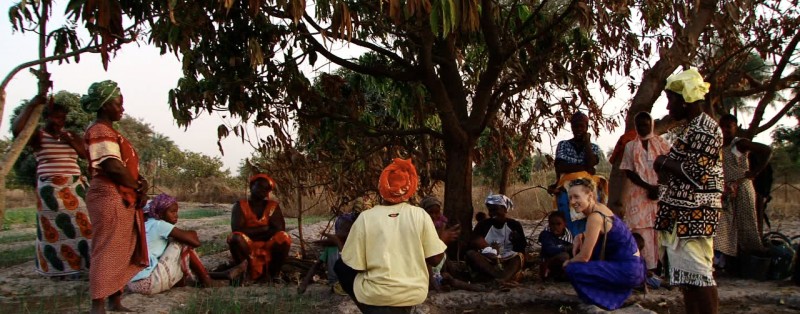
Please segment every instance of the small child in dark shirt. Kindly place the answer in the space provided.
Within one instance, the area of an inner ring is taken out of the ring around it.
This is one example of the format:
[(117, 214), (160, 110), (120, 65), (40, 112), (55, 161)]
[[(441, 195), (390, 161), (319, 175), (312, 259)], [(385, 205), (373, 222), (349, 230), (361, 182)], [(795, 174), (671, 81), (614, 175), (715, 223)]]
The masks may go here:
[(563, 212), (553, 211), (548, 216), (548, 226), (540, 234), (538, 240), (541, 246), (541, 251), (542, 263), (540, 267), (540, 276), (543, 280), (548, 279), (553, 279), (561, 281), (566, 280), (565, 274), (562, 266), (565, 261), (571, 258), (572, 250), (572, 235), (566, 227), (566, 219)]
[(334, 225), (334, 233), (323, 233), (322, 236), (326, 238), (315, 242), (323, 247), (320, 257), (310, 269), (297, 289), (299, 294), (304, 293), (307, 287), (313, 279), (314, 274), (322, 267), (326, 267), (326, 271), (328, 282), (331, 287), (332, 292), (341, 295), (347, 295), (342, 288), (334, 271), (333, 266), (340, 257), (340, 253), (349, 233), (353, 223), (359, 214), (356, 211), (339, 215), (336, 219)]
[(475, 214), (475, 218), (476, 222), (480, 222), (488, 218), (488, 215), (484, 212), (478, 212)]

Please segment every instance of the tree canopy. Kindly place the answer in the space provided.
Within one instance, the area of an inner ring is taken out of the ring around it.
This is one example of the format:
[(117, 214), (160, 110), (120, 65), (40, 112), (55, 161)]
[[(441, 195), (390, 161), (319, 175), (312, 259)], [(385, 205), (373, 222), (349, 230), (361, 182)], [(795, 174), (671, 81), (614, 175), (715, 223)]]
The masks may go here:
[[(519, 148), (530, 153), (544, 136), (556, 134), (576, 109), (589, 112), (594, 132), (617, 126), (625, 113), (610, 116), (603, 113), (604, 100), (614, 97), (619, 87), (612, 78), (629, 78), (644, 70), (641, 81), (633, 77), (628, 87), (635, 92), (631, 111), (649, 110), (663, 88), (663, 80), (679, 66), (697, 65), (713, 79), (735, 68), (719, 67), (720, 54), (739, 51), (735, 45), (753, 47), (764, 60), (795, 48), (796, 42), (789, 31), (797, 20), (796, 8), (783, 1), (739, 1), (721, 4), (712, 0), (690, 1), (545, 0), (525, 1), (471, 0), (389, 0), (367, 1), (321, 0), (309, 5), (303, 0), (197, 1), (156, 0), (119, 2), (102, 8), (94, 2), (70, 1), (70, 7), (82, 20), (115, 36), (120, 28), (98, 24), (96, 16), (118, 21), (123, 16), (150, 25), (149, 42), (182, 57), (184, 76), (170, 93), (170, 106), (178, 124), (187, 125), (199, 114), (219, 111), (242, 120), (244, 124), (219, 127), (220, 138), (231, 133), (244, 137), (246, 123), (271, 129), (271, 135), (254, 140), (265, 156), (283, 159), (268, 170), (307, 185), (322, 184), (336, 191), (348, 181), (374, 187), (373, 177), (349, 169), (379, 170), (392, 157), (424, 156), (426, 147), (421, 138), (431, 139), (430, 152), (441, 151), (441, 157), (418, 161), (417, 166), (432, 174), (442, 165), (445, 169), (445, 214), (466, 226), (472, 219), (471, 191), (473, 164), (478, 140), (488, 127), (495, 133), (493, 147)], [(796, 68), (788, 61), (778, 62), (767, 86), (783, 86), (785, 69)], [(315, 68), (324, 60), (353, 73), (318, 74)], [(763, 38), (770, 44), (752, 44), (748, 41)], [(358, 56), (343, 55), (344, 48), (351, 48)], [(329, 158), (326, 146), (339, 150)], [(371, 140), (355, 141), (358, 132)], [(328, 162), (319, 168), (309, 168), (317, 162)], [(339, 172), (312, 171), (308, 169), (333, 169)], [(774, 98), (774, 87), (763, 99)], [(369, 99), (370, 95), (385, 95), (383, 99)], [(749, 129), (758, 130), (764, 126), (759, 123)]]

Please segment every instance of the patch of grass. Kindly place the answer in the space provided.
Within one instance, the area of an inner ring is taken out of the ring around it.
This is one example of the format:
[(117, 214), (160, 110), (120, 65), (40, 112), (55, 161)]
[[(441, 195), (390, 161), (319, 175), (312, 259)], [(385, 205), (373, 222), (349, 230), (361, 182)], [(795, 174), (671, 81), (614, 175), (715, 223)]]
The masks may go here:
[(0, 268), (3, 268), (23, 263), (28, 261), (34, 259), (35, 251), (35, 245), (31, 245), (20, 248), (5, 251), (0, 254)]
[[(305, 225), (309, 225), (317, 223), (322, 221), (326, 221), (330, 220), (331, 216), (319, 216), (316, 215), (312, 216), (304, 216), (303, 219), (303, 224)], [(287, 225), (291, 225), (294, 226), (298, 225), (298, 219), (296, 218), (286, 218), (285, 220)]]
[(215, 313), (311, 313), (318, 311), (317, 304), (321, 301), (311, 296), (298, 296), (293, 289), (270, 289), (266, 292), (262, 291), (242, 291), (234, 289), (227, 289), (227, 291), (216, 291), (212, 293), (199, 293), (192, 296), (181, 309), (172, 309), (171, 313), (176, 314)]
[(211, 209), (204, 209), (202, 208), (200, 209), (181, 210), (179, 214), (179, 219), (196, 219), (210, 217), (219, 216), (225, 214), (225, 210)]
[(31, 232), (32, 233), (26, 233), (15, 235), (4, 236), (0, 236), (0, 244), (4, 244), (11, 243), (26, 241), (33, 241), (36, 237), (35, 233)]
[(32, 296), (12, 297), (10, 300), (0, 303), (0, 312), (5, 313), (27, 313), (31, 314), (62, 313), (83, 313), (88, 307), (89, 298), (88, 293), (88, 286), (77, 288), (71, 296), (65, 292), (57, 298), (49, 296)]
[(228, 250), (228, 245), (224, 239), (215, 239), (208, 242), (204, 242), (201, 246), (195, 249), (196, 253), (200, 256), (206, 255), (210, 255), (214, 254)]
[(3, 221), (4, 222), (3, 229), (9, 230), (11, 225), (17, 225), (17, 227), (21, 226), (26, 227), (31, 227), (36, 225), (36, 208), (30, 207), (26, 208), (20, 208), (8, 209), (5, 213)]
[(226, 217), (225, 219), (221, 219), (213, 222), (212, 225), (217, 226), (226, 226), (230, 227), (230, 217)]

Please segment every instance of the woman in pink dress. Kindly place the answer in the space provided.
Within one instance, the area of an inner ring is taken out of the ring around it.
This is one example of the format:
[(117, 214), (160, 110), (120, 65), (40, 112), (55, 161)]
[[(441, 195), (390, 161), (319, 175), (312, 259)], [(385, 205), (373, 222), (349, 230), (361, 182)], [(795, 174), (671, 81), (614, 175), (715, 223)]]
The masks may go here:
[(653, 167), (653, 162), (657, 156), (664, 155), (669, 152), (670, 146), (666, 141), (653, 132), (653, 118), (646, 112), (640, 112), (635, 117), (637, 138), (626, 144), (620, 169), (624, 171), (630, 182), (627, 192), (623, 196), (623, 203), (625, 210), (624, 220), (633, 233), (638, 233), (643, 237), (645, 244), (642, 254), (648, 269), (656, 268), (658, 260), (658, 238), (653, 228), (655, 223), (658, 206), (658, 177)]

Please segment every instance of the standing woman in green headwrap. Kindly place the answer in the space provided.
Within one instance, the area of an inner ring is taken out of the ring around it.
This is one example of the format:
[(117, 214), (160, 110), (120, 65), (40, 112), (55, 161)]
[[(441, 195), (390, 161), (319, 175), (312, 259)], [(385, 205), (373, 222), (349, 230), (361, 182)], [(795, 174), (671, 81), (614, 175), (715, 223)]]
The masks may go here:
[(110, 80), (91, 84), (87, 94), (81, 98), (82, 107), (88, 112), (96, 114), (96, 119), (87, 129), (84, 135), (85, 144), (88, 148), (89, 171), (92, 177), (91, 184), (86, 197), (87, 208), (93, 224), (93, 235), (90, 275), (90, 293), (92, 300), (91, 313), (105, 313), (105, 299), (109, 298), (109, 309), (115, 311), (130, 311), (121, 305), (121, 292), (126, 283), (149, 263), (141, 208), (146, 199), (147, 181), (138, 174), (138, 156), (129, 141), (113, 128), (112, 123), (121, 119), (123, 115), (123, 97), (117, 84)]

